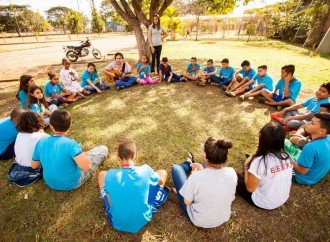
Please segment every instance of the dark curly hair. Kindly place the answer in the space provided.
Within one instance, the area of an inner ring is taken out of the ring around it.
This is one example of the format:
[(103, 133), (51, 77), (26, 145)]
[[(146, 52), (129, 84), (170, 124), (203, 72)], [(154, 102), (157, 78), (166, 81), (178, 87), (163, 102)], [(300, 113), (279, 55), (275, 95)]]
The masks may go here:
[(21, 113), (18, 117), (16, 127), (19, 132), (30, 133), (38, 132), (40, 130), (46, 127), (46, 126), (42, 117), (38, 114), (32, 111), (28, 111)]

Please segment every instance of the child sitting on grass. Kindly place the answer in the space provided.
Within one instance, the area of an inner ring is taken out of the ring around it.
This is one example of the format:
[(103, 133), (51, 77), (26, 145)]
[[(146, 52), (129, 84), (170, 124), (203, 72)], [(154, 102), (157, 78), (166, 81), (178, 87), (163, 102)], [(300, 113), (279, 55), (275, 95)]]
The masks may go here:
[(233, 67), (229, 66), (229, 60), (228, 58), (224, 58), (221, 62), (222, 67), (221, 68), (219, 72), (219, 76), (215, 75), (214, 74), (211, 78), (211, 85), (215, 85), (218, 86), (224, 90), (226, 90), (226, 89), (225, 85), (229, 85), (232, 80), (235, 72), (235, 70)]
[(189, 64), (188, 65), (183, 75), (183, 76), (186, 80), (197, 81), (197, 78), (199, 74), (200, 69), (200, 65), (197, 62), (197, 58), (195, 57), (191, 57), (191, 63)]
[(65, 58), (62, 59), (62, 65), (65, 67), (60, 70), (60, 77), (61, 81), (63, 84), (65, 89), (73, 93), (76, 93), (77, 96), (81, 98), (84, 98), (84, 94), (87, 95), (91, 94), (89, 93), (91, 92), (81, 87), (79, 80), (79, 76), (77, 72), (72, 68), (70, 67), (71, 63), (69, 59)]
[(24, 112), (24, 110), (20, 108), (16, 108), (11, 111), (10, 116), (1, 120), (0, 121), (0, 160), (5, 160), (12, 159), (15, 155), (14, 148), (15, 142), (18, 132), (16, 128), (16, 125), (19, 115)]
[[(311, 139), (310, 134), (309, 135), (306, 131), (306, 128), (307, 124), (303, 124), (305, 125), (300, 126), (298, 130), (290, 132), (290, 142), (295, 145), (299, 148), (303, 147), (305, 144), (309, 143)], [(323, 103), (325, 104), (321, 104), (319, 109), (319, 113), (330, 113), (330, 103)]]
[(210, 136), (202, 147), (202, 156), (206, 164), (206, 167), (198, 163), (195, 163), (192, 154), (181, 164), (172, 166), (172, 176), (181, 209), (187, 219), (191, 221), (196, 226), (204, 228), (210, 228), (217, 227), (229, 220), (231, 215), (231, 207), (232, 203), (235, 198), (235, 193), (237, 182), (237, 176), (233, 168), (226, 166), (228, 151), (232, 146), (231, 142), (224, 139), (217, 139)]
[(256, 96), (261, 94), (261, 91), (264, 90), (271, 92), (273, 89), (273, 81), (272, 77), (267, 74), (267, 65), (263, 65), (258, 67), (258, 74), (257, 74), (244, 84), (236, 89), (235, 91), (231, 92), (226, 91), (225, 93), (227, 96), (231, 96), (234, 97), (247, 91), (249, 91), (248, 92), (240, 96), (240, 100), (243, 100), (247, 98)]
[[(302, 103), (294, 105), (293, 106), (284, 108), (282, 111), (271, 114), (272, 119), (276, 120), (280, 122), (288, 128), (296, 130), (301, 126), (305, 124), (313, 118), (315, 114), (319, 112), (320, 105), (323, 104), (329, 103), (330, 91), (330, 82), (326, 83), (323, 83), (319, 88), (314, 97), (310, 98)], [(306, 108), (304, 113), (297, 111), (302, 108)]]
[(100, 164), (108, 155), (108, 148), (105, 146), (99, 146), (94, 148), (86, 153), (82, 150), (81, 145), (74, 140), (67, 137), (68, 135), (68, 131), (71, 125), (71, 116), (69, 112), (65, 110), (55, 110), (50, 117), (50, 126), (54, 134), (51, 136), (42, 138), (37, 144), (32, 156), (31, 167), (34, 169), (41, 167), (43, 168), (43, 177), (47, 186), (55, 190), (65, 191), (75, 189), (84, 184), (92, 175)]
[(120, 168), (101, 171), (98, 178), (98, 182), (105, 208), (109, 224), (117, 230), (132, 233), (138, 233), (146, 224), (152, 220), (153, 213), (157, 212), (157, 208), (165, 202), (169, 193), (163, 189), (167, 178), (167, 172), (163, 170), (154, 171), (149, 165), (136, 166), (137, 152), (136, 145), (131, 141), (124, 141), (119, 144), (118, 149), (117, 158), (119, 162)]
[(251, 65), (249, 61), (248, 60), (244, 60), (241, 64), (242, 69), (234, 74), (234, 78), (233, 79), (228, 86), (227, 85), (226, 91), (232, 92), (239, 88), (239, 87), (243, 85), (252, 79), (257, 73), (255, 69), (251, 68)]
[(33, 111), (37, 113), (43, 118), (46, 125), (47, 126), (49, 126), (49, 117), (51, 113), (58, 109), (56, 105), (54, 104), (53, 104), (49, 106), (48, 105), (44, 97), (43, 92), (41, 88), (35, 85), (34, 85), (30, 87), (28, 94), (28, 100), (26, 103), (26, 109)]
[(284, 149), (284, 143), (286, 134), (281, 125), (273, 123), (267, 123), (260, 131), (258, 148), (255, 154), (248, 157), (244, 164), (244, 176), (239, 174), (238, 179), (237, 194), (253, 206), (267, 210), (276, 209), (285, 203), (289, 198), (292, 182), (292, 176), (293, 162), (289, 154)]
[(25, 108), (26, 103), (28, 98), (28, 90), (33, 84), (34, 86), (35, 81), (32, 76), (28, 75), (23, 75), (20, 77), (20, 81), (19, 88), (18, 92), (16, 96), (20, 103), (21, 108)]
[(141, 63), (137, 64), (137, 66), (136, 68), (138, 73), (139, 79), (139, 83), (142, 85), (150, 84), (154, 84), (158, 82), (159, 81), (155, 78), (151, 78), (150, 76), (150, 72), (149, 57), (145, 55), (142, 55), (141, 58)]
[(87, 65), (87, 69), (84, 70), (82, 74), (81, 81), (81, 86), (85, 89), (92, 93), (102, 93), (102, 91), (110, 89), (110, 85), (109, 85), (102, 81), (96, 69), (96, 67), (94, 63), (90, 62)]
[(15, 150), (15, 157), (14, 162), (11, 167), (8, 174), (8, 181), (20, 187), (24, 187), (29, 185), (37, 181), (42, 176), (40, 168), (35, 170), (30, 167), (33, 152), (38, 141), (44, 137), (50, 136), (43, 131), (43, 129), (45, 126), (43, 119), (36, 113), (31, 111), (26, 111), (19, 115), (16, 127), (19, 132), (17, 136), (14, 148)]
[(301, 83), (299, 79), (294, 77), (293, 75), (295, 71), (295, 65), (284, 65), (281, 70), (281, 78), (275, 87), (275, 89), (272, 93), (267, 90), (263, 90), (259, 93), (264, 97), (259, 99), (259, 103), (263, 103), (272, 106), (278, 106), (279, 108), (286, 107), (294, 105), (299, 94), (301, 89)]
[(213, 59), (209, 59), (208, 61), (207, 59), (207, 65), (199, 76), (198, 76), (196, 85), (202, 86), (206, 86), (206, 83), (211, 82), (212, 77), (215, 75), (216, 75), (217, 68), (214, 65)]
[(48, 76), (50, 80), (45, 86), (45, 95), (47, 99), (47, 100), (51, 100), (47, 103), (58, 105), (66, 104), (77, 101), (80, 97), (77, 97), (76, 93), (72, 93), (64, 88), (63, 88), (62, 84), (59, 83), (59, 77), (55, 74), (50, 72), (49, 71)]
[(312, 121), (307, 123), (305, 128), (306, 132), (311, 135), (311, 141), (303, 147), (300, 154), (296, 155), (296, 162), (293, 163), (293, 167), (295, 172), (294, 179), (297, 183), (305, 185), (312, 185), (316, 184), (330, 173), (330, 114), (328, 113), (316, 113)]
[(161, 63), (159, 67), (159, 79), (160, 81), (164, 80), (168, 82), (168, 83), (173, 82), (179, 82), (186, 81), (186, 79), (181, 76), (178, 75), (174, 73), (167, 57), (163, 57)]

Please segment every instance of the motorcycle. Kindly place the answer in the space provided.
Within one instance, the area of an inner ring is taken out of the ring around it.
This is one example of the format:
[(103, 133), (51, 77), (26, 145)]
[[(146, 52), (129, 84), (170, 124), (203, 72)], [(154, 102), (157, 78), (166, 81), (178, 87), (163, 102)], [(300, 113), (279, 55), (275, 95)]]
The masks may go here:
[(75, 62), (79, 57), (83, 57), (87, 56), (90, 52), (90, 48), (93, 56), (97, 59), (101, 59), (102, 57), (101, 52), (97, 49), (93, 47), (92, 46), (91, 42), (87, 37), (86, 39), (88, 40), (82, 41), (80, 42), (80, 46), (63, 46), (63, 49), (66, 55), (66, 56), (70, 61)]

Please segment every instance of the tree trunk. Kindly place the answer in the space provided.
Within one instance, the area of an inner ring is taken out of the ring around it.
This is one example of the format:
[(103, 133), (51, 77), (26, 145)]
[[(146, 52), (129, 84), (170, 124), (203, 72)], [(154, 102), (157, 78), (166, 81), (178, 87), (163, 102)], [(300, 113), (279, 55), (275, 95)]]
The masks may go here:
[(322, 37), (322, 32), (324, 28), (325, 24), (330, 16), (330, 7), (328, 11), (326, 14), (319, 16), (320, 17), (316, 20), (314, 25), (310, 32), (309, 31), (308, 36), (303, 45), (303, 47), (310, 47), (317, 46), (321, 40), (323, 36)]
[(149, 42), (148, 42), (143, 34), (142, 28), (141, 28), (140, 24), (137, 23), (136, 25), (133, 25), (133, 30), (136, 38), (138, 50), (139, 52), (139, 58), (140, 60), (142, 55), (146, 55), (150, 57), (151, 54)]
[(198, 41), (198, 36), (199, 28), (200, 20), (200, 16), (198, 15), (195, 17), (197, 18), (196, 27), (196, 34), (195, 41)]

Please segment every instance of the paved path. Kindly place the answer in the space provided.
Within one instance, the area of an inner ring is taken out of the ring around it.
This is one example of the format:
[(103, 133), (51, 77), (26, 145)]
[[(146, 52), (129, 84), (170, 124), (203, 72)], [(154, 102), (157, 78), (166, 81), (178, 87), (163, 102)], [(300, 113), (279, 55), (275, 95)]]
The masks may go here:
[[(1, 63), (0, 68), (0, 80), (12, 79), (19, 78), (19, 76), (26, 73), (33, 75), (36, 70), (41, 66), (51, 65), (60, 63), (61, 59), (65, 56), (62, 46), (67, 44), (68, 45), (78, 45), (78, 42), (75, 41), (71, 42), (65, 42), (49, 43), (48, 47), (39, 48), (37, 43), (35, 49), (33, 49), (5, 52), (0, 53), (0, 59)], [(117, 51), (129, 48), (136, 48), (136, 40), (134, 35), (126, 35), (124, 36), (112, 36), (108, 38), (104, 39), (91, 39), (93, 46), (101, 51), (103, 55)], [(87, 58), (92, 58), (91, 53)]]

